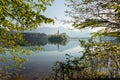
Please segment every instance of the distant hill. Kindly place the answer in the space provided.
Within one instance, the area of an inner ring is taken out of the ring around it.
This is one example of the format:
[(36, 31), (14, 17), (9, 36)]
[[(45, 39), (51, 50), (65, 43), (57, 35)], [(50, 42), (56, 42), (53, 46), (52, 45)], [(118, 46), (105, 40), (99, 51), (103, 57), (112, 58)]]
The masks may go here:
[(46, 34), (42, 33), (22, 33), (24, 37), (25, 41), (26, 41), (32, 45), (43, 45), (47, 44), (48, 41), (47, 36)]
[(62, 26), (58, 27), (40, 27), (31, 31), (27, 31), (25, 32), (36, 33), (34, 32), (39, 33), (44, 33), (48, 35), (50, 35), (54, 34), (59, 30), (60, 35), (61, 33), (65, 33), (70, 37), (74, 38), (75, 37), (79, 38), (84, 37), (90, 37), (90, 34), (92, 31), (88, 29), (82, 30), (82, 31), (71, 29), (66, 28)]

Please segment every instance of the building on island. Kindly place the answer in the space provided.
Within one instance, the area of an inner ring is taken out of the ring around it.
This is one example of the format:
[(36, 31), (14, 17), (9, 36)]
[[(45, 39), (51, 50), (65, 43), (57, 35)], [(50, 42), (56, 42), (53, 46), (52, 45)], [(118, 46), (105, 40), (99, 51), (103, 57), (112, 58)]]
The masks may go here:
[(59, 33), (59, 29), (55, 35), (57, 36), (61, 35)]

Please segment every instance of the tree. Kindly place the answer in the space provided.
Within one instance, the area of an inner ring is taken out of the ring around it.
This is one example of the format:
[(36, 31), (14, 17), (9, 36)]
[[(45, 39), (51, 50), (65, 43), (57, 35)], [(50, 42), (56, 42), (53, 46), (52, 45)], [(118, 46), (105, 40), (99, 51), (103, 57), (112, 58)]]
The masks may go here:
[(112, 31), (114, 32), (119, 31), (120, 25), (120, 1), (118, 0), (66, 0), (67, 3), (65, 4), (67, 5), (69, 9), (66, 12), (67, 15), (72, 18), (73, 25), (75, 28), (82, 29), (88, 27), (94, 28), (97, 27), (104, 27), (104, 32), (102, 29), (102, 33), (106, 32), (108, 33)]
[[(17, 73), (19, 68), (23, 68), (23, 64), (27, 61), (28, 61), (27, 54), (28, 56), (31, 49), (29, 50), (22, 48), (19, 43), (23, 43), (24, 42), (23, 35), (22, 36), (21, 32), (26, 30), (30, 30), (34, 28), (36, 28), (40, 25), (44, 23), (46, 24), (49, 23), (54, 23), (53, 19), (47, 17), (43, 14), (47, 7), (48, 6), (50, 6), (52, 4), (53, 0), (0, 0), (0, 61), (2, 61), (4, 63), (11, 63), (12, 60), (12, 64), (8, 65), (3, 65), (5, 66), (0, 65), (0, 79), (5, 80), (11, 78), (13, 75), (14, 73), (14, 76), (18, 75)], [(12, 56), (9, 59), (6, 55), (6, 52)], [(12, 68), (14, 69), (13, 72), (12, 72), (8, 70)], [(21, 55), (27, 56), (25, 58), (21, 57)], [(32, 48), (34, 50), (38, 49), (36, 48), (36, 49)], [(15, 68), (19, 67), (18, 68), (18, 69)], [(41, 48), (37, 48), (39, 49)]]
[[(61, 79), (66, 80), (75, 80), (88, 79), (93, 80), (100, 79), (100, 80), (104, 79), (108, 79), (113, 80), (120, 79), (120, 73), (119, 75), (120, 67), (120, 44), (116, 42), (117, 43), (113, 43), (109, 41), (108, 42), (102, 41), (101, 36), (99, 41), (99, 39), (95, 40), (90, 38), (88, 41), (84, 40), (80, 40), (81, 46), (83, 49), (82, 53), (83, 53), (82, 57), (73, 57), (69, 55), (68, 56), (66, 59), (66, 62), (57, 62), (54, 68), (53, 69), (55, 74), (53, 76), (54, 79), (50, 79), (53, 80), (57, 80)], [(107, 35), (115, 36), (119, 36), (120, 32), (119, 30), (120, 26), (120, 1), (118, 0), (66, 0), (67, 3), (65, 4), (67, 5), (69, 9), (66, 12), (67, 15), (72, 18), (71, 22), (72, 22), (74, 27), (79, 29), (83, 29), (87, 27), (92, 28), (100, 27), (104, 27), (105, 28), (97, 32), (94, 36)]]
[(54, 22), (53, 19), (45, 17), (43, 14), (47, 7), (48, 6), (50, 6), (53, 1), (54, 0), (0, 0), (0, 28), (0, 47), (8, 47), (15, 46), (17, 41), (23, 41), (22, 38), (21, 32), (25, 30), (30, 30), (34, 28), (36, 28), (40, 25), (44, 23), (52, 23)]
[(104, 43), (91, 41), (81, 41), (81, 46), (84, 48), (83, 55), (82, 57), (76, 57), (70, 56), (68, 53), (66, 60), (66, 62), (56, 62), (56, 64), (53, 69), (54, 71), (53, 77), (52, 78), (54, 79), (48, 79), (51, 80), (60, 80), (58, 79), (67, 80), (87, 80), (85, 79), (94, 80), (115, 80), (120, 79), (120, 73), (119, 75), (120, 65), (120, 60), (119, 62), (120, 56), (119, 57), (120, 49), (120, 45), (115, 45), (109, 42)]

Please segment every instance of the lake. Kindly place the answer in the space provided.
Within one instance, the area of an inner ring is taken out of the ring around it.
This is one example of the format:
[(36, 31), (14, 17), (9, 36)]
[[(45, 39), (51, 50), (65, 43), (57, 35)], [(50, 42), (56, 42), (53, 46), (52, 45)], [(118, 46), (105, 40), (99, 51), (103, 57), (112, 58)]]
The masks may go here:
[[(10, 59), (14, 56), (11, 56), (8, 52), (5, 57), (7, 57), (5, 58), (9, 60), (7, 60), (2, 62), (2, 60), (0, 61), (1, 67), (2, 67), (4, 68), (0, 71), (3, 72), (1, 71), (5, 72), (3, 71), (9, 72), (8, 74), (12, 75), (13, 79), (11, 80), (19, 80), (17, 79), (22, 80), (42, 80), (42, 78), (44, 78), (50, 75), (52, 71), (52, 67), (53, 67), (56, 61), (60, 61), (64, 62), (66, 60), (66, 56), (64, 55), (68, 54), (75, 57), (79, 56), (83, 56), (82, 55), (81, 51), (83, 50), (80, 46), (80, 44), (79, 39), (70, 39), (65, 45), (55, 44), (51, 44), (47, 43), (46, 45), (42, 46), (40, 46), (46, 50), (42, 51), (40, 50), (34, 51), (33, 51), (29, 54), (31, 55), (24, 55), (20, 54), (19, 57), (20, 59), (25, 58), (24, 60), (20, 62), (18, 58), (18, 60), (18, 61), (19, 64), (17, 64), (16, 63), (14, 60), (15, 59), (17, 59), (16, 57), (13, 59)], [(87, 38), (83, 39), (86, 40), (87, 40)], [(1, 55), (0, 55), (1, 58), (3, 56)], [(21, 66), (22, 67), (17, 67), (20, 66)], [(4, 79), (6, 80), (5, 77)], [(33, 45), (32, 47), (34, 47)], [(20, 64), (21, 64), (22, 65), (19, 65)]]

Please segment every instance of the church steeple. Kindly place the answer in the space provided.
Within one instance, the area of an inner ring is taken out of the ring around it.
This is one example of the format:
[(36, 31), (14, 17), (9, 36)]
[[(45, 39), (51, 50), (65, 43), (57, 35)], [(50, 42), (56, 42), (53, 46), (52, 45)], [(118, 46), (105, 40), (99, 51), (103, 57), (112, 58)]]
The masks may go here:
[(58, 28), (57, 34), (59, 34), (59, 30)]
[(59, 28), (56, 34), (57, 37), (59, 34)]

